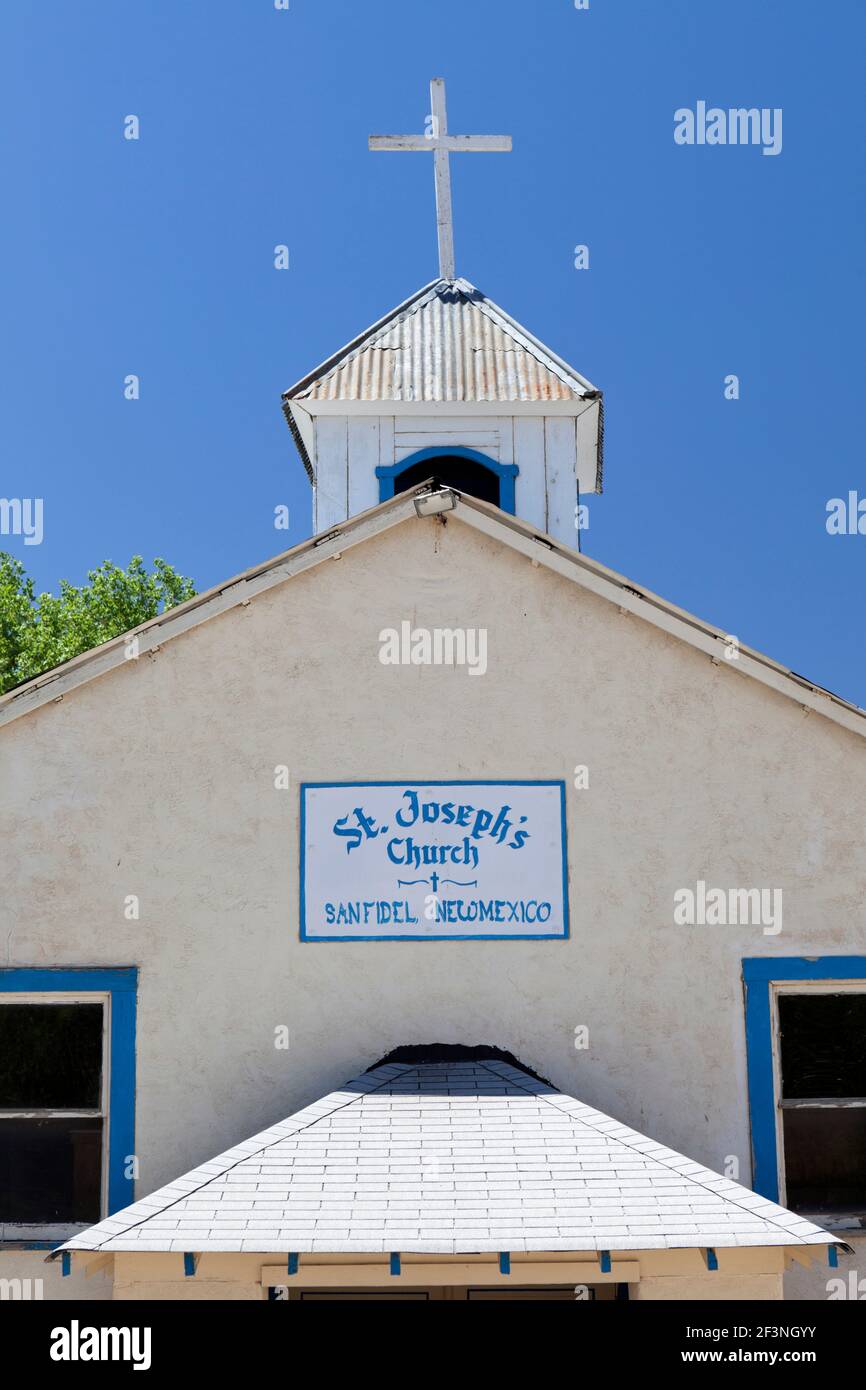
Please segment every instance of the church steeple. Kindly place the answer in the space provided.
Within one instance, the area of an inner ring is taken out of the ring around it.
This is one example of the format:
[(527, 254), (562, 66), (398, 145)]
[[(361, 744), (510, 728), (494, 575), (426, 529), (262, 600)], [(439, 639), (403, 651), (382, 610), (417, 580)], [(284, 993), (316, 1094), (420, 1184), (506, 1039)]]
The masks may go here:
[(429, 476), (492, 502), (576, 549), (577, 506), (582, 495), (601, 491), (603, 427), (602, 393), (467, 280), (454, 278), (448, 158), (456, 150), (510, 150), (510, 136), (449, 136), (443, 82), (433, 79), (429, 136), (371, 136), (371, 149), (434, 150), (441, 275), (387, 314), (284, 393), (282, 406), (314, 488), (313, 529), (318, 534)]

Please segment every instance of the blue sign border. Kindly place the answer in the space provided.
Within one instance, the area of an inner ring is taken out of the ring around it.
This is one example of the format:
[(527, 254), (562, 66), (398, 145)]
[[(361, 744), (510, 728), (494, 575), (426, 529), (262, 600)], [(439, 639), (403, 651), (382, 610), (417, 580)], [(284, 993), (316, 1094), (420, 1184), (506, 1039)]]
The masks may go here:
[[(414, 942), (461, 941), (521, 941), (568, 940), (570, 936), (568, 885), (568, 849), (564, 779), (478, 778), (456, 779), (429, 779), (409, 777), (402, 779), (300, 782), (300, 908), (299, 935), (300, 942), (350, 944), (356, 942), (410, 941)], [(562, 932), (529, 934), (483, 934), (413, 935), (311, 936), (306, 933), (305, 874), (306, 794), (308, 790), (348, 787), (398, 787), (485, 786), (558, 787), (560, 792), (562, 863), (563, 927)]]

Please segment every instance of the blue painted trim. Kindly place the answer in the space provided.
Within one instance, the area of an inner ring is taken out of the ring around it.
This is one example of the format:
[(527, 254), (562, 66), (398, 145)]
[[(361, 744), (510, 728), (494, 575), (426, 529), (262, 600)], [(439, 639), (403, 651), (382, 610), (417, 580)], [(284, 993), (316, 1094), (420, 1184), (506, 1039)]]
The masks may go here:
[(70, 1275), (71, 1271), (71, 1254), (68, 1250), (61, 1253), (61, 1267), (62, 1277), (66, 1277)]
[(102, 968), (32, 968), (0, 967), (0, 993), (96, 992), (110, 995), (110, 1079), (108, 1109), (108, 1191), (106, 1217), (134, 1202), (134, 1179), (126, 1174), (127, 1158), (135, 1153), (136, 1014), (138, 975), (137, 967)]
[(777, 1149), (776, 1108), (772, 1048), (771, 984), (835, 980), (846, 981), (861, 979), (866, 983), (866, 956), (830, 956), (814, 958), (771, 957), (743, 958), (742, 969), (745, 992), (745, 1022), (752, 1157), (752, 1187), (756, 1192), (772, 1201), (779, 1201), (779, 1157)]
[(503, 1275), (511, 1275), (511, 1265), (510, 1252), (501, 1252), (499, 1256), (499, 1272)]
[(185, 1277), (194, 1277), (196, 1270), (196, 1258), (194, 1253), (184, 1253), (183, 1259), (184, 1261), (184, 1273)]
[(288, 1275), (292, 1276), (297, 1275), (299, 1267), (299, 1258), (298, 1253), (288, 1253), (287, 1269)]
[(390, 1272), (391, 1276), (399, 1276), (401, 1273), (401, 1257), (399, 1252), (392, 1252), (390, 1256)]
[(478, 462), (498, 477), (500, 486), (500, 509), (515, 515), (515, 481), (520, 469), (517, 464), (501, 464), (488, 456), (470, 448), (445, 446), (421, 449), (395, 464), (377, 466), (375, 472), (380, 484), (379, 502), (383, 502), (395, 496), (397, 478), (409, 468), (422, 461), (446, 457), (461, 457)]
[(602, 1273), (611, 1273), (611, 1256), (609, 1251), (602, 1251), (600, 1254), (600, 1267)]
[(706, 1259), (707, 1269), (710, 1271), (718, 1271), (718, 1260), (715, 1249), (711, 1248), (706, 1248)]
[(806, 981), (866, 979), (866, 956), (828, 956), (815, 958), (797, 957), (764, 957), (743, 959), (743, 978), (748, 981), (769, 981), (780, 983)]
[(52, 992), (121, 991), (136, 992), (138, 972), (137, 967), (103, 968), (60, 968), (0, 967), (0, 992)]
[[(517, 778), (483, 779), (407, 779), (371, 781), (301, 782), (300, 787), (300, 872), (299, 940), (310, 943), (351, 944), (359, 942), (388, 941), (436, 942), (441, 941), (521, 941), (568, 940), (570, 936), (570, 911), (568, 887), (568, 848), (565, 781), (561, 779), (525, 779)], [(562, 932), (512, 935), (488, 934), (412, 935), (308, 936), (306, 931), (305, 872), (306, 820), (306, 794), (308, 790), (348, 787), (387, 787), (391, 786), (415, 787), (486, 786), (547, 786), (559, 788), (562, 841), (562, 880), (563, 928)]]
[(838, 1266), (838, 1246), (833, 1245), (828, 1248), (828, 1263), (830, 1267), (837, 1268)]

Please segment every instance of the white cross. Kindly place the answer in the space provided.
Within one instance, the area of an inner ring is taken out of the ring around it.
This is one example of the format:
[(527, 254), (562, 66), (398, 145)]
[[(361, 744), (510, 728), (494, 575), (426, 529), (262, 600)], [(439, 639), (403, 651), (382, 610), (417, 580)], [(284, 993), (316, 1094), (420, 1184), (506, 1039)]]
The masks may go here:
[(436, 78), (430, 82), (431, 112), (428, 123), (430, 128), (424, 135), (374, 135), (369, 137), (369, 150), (428, 151), (434, 152), (434, 165), (440, 274), (443, 279), (454, 280), (455, 272), (449, 155), (458, 152), (510, 152), (512, 148), (511, 136), (457, 136), (448, 134), (444, 79)]

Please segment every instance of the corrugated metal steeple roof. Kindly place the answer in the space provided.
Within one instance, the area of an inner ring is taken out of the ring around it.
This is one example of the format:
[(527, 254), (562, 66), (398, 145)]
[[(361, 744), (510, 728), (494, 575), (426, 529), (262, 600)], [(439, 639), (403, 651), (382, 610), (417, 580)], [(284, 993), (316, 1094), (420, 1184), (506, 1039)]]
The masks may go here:
[(540, 342), (466, 279), (438, 280), (424, 287), (284, 393), (284, 401), (324, 400), (426, 402), (472, 402), (567, 401), (600, 395), (594, 386)]

